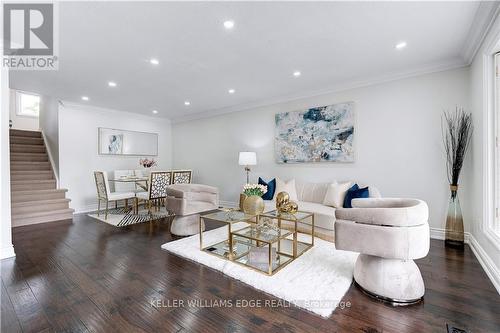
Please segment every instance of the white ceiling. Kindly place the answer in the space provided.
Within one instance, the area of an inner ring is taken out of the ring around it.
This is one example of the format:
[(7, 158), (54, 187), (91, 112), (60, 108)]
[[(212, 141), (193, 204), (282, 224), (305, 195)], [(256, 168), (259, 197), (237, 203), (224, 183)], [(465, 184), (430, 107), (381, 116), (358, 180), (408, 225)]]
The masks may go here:
[[(153, 109), (159, 110), (157, 116), (180, 120), (209, 113), (234, 111), (249, 106), (312, 94), (413, 73), (462, 66), (468, 64), (472, 38), (478, 40), (487, 22), (485, 15), (479, 15), (481, 4), (477, 2), (260, 2), (199, 2), (195, 3), (163, 2), (60, 2), (60, 62), (58, 71), (19, 71), (11, 73), (11, 87), (53, 96), (64, 100), (150, 115)], [(228, 32), (222, 25), (227, 18), (235, 21), (235, 28)], [(395, 50), (395, 44), (404, 40), (409, 45), (401, 51)], [(148, 62), (151, 57), (159, 59), (160, 65), (154, 66)], [(109, 80), (117, 82), (116, 89), (106, 86)], [(291, 74), (298, 69), (303, 74), (297, 79)], [(81, 95), (89, 96), (89, 102), (80, 101)], [(228, 88), (235, 88), (236, 94), (228, 94)], [(190, 100), (191, 106), (184, 106), (184, 100)]]

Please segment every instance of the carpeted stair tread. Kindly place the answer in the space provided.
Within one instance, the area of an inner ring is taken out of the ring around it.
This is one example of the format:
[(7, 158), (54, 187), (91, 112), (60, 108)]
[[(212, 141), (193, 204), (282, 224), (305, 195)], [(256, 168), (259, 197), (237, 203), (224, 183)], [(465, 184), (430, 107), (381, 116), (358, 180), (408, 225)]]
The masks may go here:
[(11, 181), (24, 180), (33, 180), (54, 179), (54, 176), (51, 170), (23, 170), (21, 171), (15, 171), (11, 172)]
[(44, 143), (43, 138), (37, 137), (19, 136), (15, 136), (11, 135), (9, 139), (11, 145), (12, 144), (19, 144), (38, 145), (44, 145)]
[(11, 197), (12, 202), (14, 203), (28, 201), (36, 201), (52, 199), (57, 199), (64, 198), (67, 191), (67, 189), (51, 189), (47, 190), (42, 190), (32, 191), (34, 190), (16, 191), (12, 192)]
[(42, 138), (41, 132), (39, 131), (20, 130), (18, 129), (10, 129), (9, 133), (11, 137), (12, 136), (16, 136), (31, 137)]
[(18, 214), (13, 214), (12, 217), (13, 224), (16, 226), (28, 225), (29, 224), (41, 223), (64, 220), (72, 219), (74, 210), (70, 208), (65, 209), (44, 211), (26, 213)]
[(17, 161), (38, 162), (47, 162), (49, 161), (48, 156), (46, 153), (41, 152), (31, 153), (27, 153), (11, 152), (10, 157), (12, 162), (13, 161)]

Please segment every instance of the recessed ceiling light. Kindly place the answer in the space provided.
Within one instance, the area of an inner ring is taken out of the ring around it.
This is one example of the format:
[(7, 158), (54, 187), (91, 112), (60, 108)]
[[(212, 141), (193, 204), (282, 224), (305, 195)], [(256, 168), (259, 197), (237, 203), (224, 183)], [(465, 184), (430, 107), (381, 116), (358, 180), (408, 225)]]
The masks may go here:
[(397, 44), (396, 44), (395, 48), (399, 50), (404, 49), (407, 45), (407, 43), (403, 41), (404, 42), (401, 42)]
[(235, 89), (229, 89), (228, 92), (230, 94), (234, 94), (235, 93)]
[(235, 21), (229, 20), (225, 21), (224, 20), (224, 24), (223, 22), (225, 28), (228, 29), (228, 30), (233, 28), (235, 23), (233, 22)]
[(159, 60), (154, 58), (151, 58), (150, 61), (150, 63), (154, 65), (158, 65), (159, 64)]
[(185, 100), (184, 105), (189, 106), (191, 104), (190, 101), (186, 101)]
[(293, 74), (294, 77), (297, 77), (301, 76), (301, 72), (299, 71), (294, 71)]
[(152, 110), (153, 115), (154, 114), (157, 114), (159, 112), (156, 110)]
[(112, 81), (109, 81), (108, 84), (108, 86), (112, 87), (116, 87), (117, 85), (117, 83)]
[(89, 99), (90, 98), (86, 96), (82, 96), (81, 99), (85, 101), (88, 101)]

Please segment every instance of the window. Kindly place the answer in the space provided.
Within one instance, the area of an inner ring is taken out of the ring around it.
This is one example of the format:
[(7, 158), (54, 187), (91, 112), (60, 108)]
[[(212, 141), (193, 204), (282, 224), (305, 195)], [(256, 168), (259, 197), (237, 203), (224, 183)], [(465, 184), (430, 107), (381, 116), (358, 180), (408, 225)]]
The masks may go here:
[(493, 193), (494, 203), (493, 207), (494, 211), (493, 216), (490, 223), (490, 227), (496, 235), (500, 236), (500, 146), (499, 148), (500, 140), (500, 52), (495, 54), (495, 109), (491, 118), (492, 122), (491, 129), (493, 133), (492, 142), (493, 157), (492, 161), (494, 165), (492, 174), (493, 180)]
[(38, 95), (17, 91), (16, 94), (16, 113), (18, 116), (33, 117), (39, 117), (40, 103), (40, 96)]

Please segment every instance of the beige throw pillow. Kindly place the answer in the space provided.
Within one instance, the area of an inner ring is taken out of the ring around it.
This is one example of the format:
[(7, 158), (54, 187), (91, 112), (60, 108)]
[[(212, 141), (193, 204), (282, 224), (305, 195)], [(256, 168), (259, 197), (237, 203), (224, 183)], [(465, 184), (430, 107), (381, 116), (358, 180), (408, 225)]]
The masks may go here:
[(337, 208), (342, 208), (344, 202), (345, 196), (348, 190), (352, 186), (352, 182), (347, 182), (345, 183), (335, 183), (329, 184), (323, 203), (324, 205), (331, 206)]
[(276, 188), (273, 200), (275, 200), (277, 194), (283, 191), (287, 192), (289, 195), (289, 199), (293, 201), (298, 201), (297, 191), (296, 190), (295, 179), (292, 179), (286, 182), (277, 177), (276, 178)]

